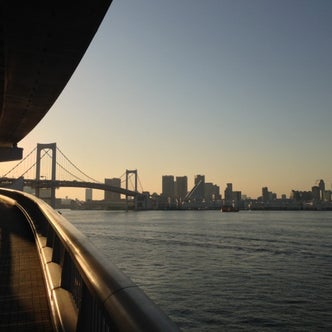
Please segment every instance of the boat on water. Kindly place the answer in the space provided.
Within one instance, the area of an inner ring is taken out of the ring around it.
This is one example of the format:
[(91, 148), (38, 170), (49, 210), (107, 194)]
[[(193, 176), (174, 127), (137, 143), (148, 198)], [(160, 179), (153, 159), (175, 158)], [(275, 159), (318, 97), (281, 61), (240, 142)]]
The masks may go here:
[(222, 206), (221, 211), (224, 212), (239, 212), (239, 208), (235, 207), (231, 205), (224, 205), (226, 206)]

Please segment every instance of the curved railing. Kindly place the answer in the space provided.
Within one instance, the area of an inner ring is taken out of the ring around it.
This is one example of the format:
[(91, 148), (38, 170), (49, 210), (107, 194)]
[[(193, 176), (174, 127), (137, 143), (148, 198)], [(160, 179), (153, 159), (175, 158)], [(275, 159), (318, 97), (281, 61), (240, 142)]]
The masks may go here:
[(145, 294), (141, 289), (106, 259), (99, 252), (86, 237), (62, 216), (43, 201), (29, 194), (17, 191), (0, 188), (0, 194), (14, 199), (17, 205), (28, 219), (35, 237), (43, 268), (49, 297), (52, 316), (57, 330), (68, 331), (178, 331), (177, 327)]

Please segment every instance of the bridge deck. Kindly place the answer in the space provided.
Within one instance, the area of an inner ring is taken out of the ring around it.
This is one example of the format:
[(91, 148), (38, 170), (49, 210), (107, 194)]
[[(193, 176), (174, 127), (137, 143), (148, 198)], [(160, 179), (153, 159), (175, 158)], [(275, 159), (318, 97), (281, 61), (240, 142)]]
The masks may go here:
[(0, 196), (0, 331), (53, 331), (45, 286), (41, 266), (32, 232), (26, 220), (21, 212), (15, 207), (3, 202)]

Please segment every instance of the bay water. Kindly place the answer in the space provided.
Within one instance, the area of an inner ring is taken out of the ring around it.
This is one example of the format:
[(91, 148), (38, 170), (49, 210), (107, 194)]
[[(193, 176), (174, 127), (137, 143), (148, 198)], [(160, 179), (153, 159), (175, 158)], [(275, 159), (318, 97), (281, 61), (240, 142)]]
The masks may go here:
[(218, 211), (83, 211), (63, 210), (62, 214), (93, 242), (107, 258), (142, 288), (151, 299), (184, 331), (332, 331), (332, 212), (318, 211), (243, 211), (236, 213), (222, 213)]

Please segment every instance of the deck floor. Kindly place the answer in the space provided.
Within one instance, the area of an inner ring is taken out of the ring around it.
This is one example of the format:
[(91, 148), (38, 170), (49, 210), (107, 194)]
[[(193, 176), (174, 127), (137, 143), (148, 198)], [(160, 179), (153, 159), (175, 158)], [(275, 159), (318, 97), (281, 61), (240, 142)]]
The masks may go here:
[(44, 278), (43, 278), (41, 265), (33, 235), (28, 223), (21, 212), (14, 206), (2, 202), (0, 197), (0, 331), (54, 331), (51, 321)]

